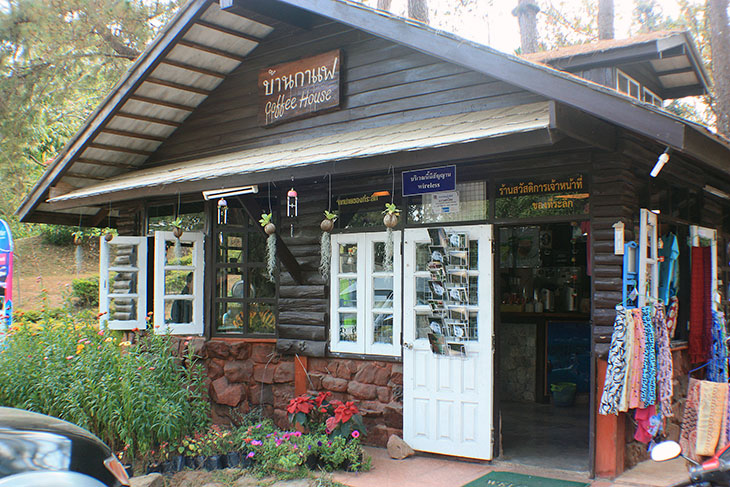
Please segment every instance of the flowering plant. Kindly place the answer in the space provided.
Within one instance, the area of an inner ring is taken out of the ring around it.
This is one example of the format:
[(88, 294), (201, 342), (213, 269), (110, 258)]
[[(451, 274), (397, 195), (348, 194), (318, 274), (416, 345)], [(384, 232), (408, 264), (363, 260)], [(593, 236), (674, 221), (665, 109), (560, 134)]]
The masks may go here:
[[(322, 432), (323, 427), (325, 433), (331, 437), (339, 436), (356, 438), (365, 433), (365, 428), (359, 411), (352, 401), (344, 402), (335, 399), (330, 402), (331, 392), (320, 392), (317, 396), (306, 394), (292, 399), (287, 408), (289, 420), (294, 425), (315, 432)], [(356, 436), (351, 435), (357, 430)]]

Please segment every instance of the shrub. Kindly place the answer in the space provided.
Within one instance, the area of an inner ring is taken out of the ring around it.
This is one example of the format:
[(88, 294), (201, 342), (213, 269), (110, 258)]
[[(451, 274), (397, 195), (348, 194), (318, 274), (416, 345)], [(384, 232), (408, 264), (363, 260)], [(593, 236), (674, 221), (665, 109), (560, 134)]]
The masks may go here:
[(76, 278), (72, 280), (71, 287), (71, 295), (78, 300), (77, 304), (82, 307), (95, 307), (99, 305), (99, 276), (93, 276), (88, 278)]
[(72, 244), (72, 235), (76, 228), (63, 225), (42, 225), (40, 231), (43, 243), (46, 243), (59, 246)]
[(357, 437), (366, 434), (366, 430), (362, 418), (357, 407), (350, 401), (344, 403), (338, 400), (329, 401), (330, 392), (321, 392), (316, 396), (305, 394), (291, 400), (287, 408), (288, 418), (291, 423), (308, 429), (314, 432), (322, 432), (322, 430), (332, 438), (340, 436), (349, 437), (357, 430)]
[(201, 366), (194, 363), (191, 356), (185, 358), (186, 367), (171, 352), (170, 336), (160, 335), (135, 335), (136, 344), (121, 340), (119, 333), (108, 330), (100, 331), (93, 321), (75, 318), (67, 314), (54, 318), (43, 312), (40, 320), (34, 323), (22, 321), (12, 326), (0, 352), (0, 405), (30, 410), (62, 418), (90, 430), (115, 450), (125, 449), (129, 455), (145, 455), (154, 447), (163, 442), (176, 442), (194, 431), (204, 430), (208, 423), (208, 409)]

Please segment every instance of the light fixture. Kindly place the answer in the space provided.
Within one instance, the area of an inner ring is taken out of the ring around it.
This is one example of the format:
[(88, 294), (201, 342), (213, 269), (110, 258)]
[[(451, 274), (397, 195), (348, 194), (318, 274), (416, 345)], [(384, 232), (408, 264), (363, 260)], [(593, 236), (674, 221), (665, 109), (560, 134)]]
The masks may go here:
[(703, 190), (713, 195), (723, 199), (730, 200), (730, 194), (710, 185), (704, 185)]
[(669, 160), (670, 156), (670, 149), (668, 146), (663, 153), (659, 157), (655, 165), (651, 171), (650, 174), (651, 177), (656, 177), (665, 165)]
[(258, 185), (248, 185), (245, 186), (212, 190), (207, 190), (202, 192), (203, 196), (206, 201), (208, 200), (227, 197), (240, 195), (247, 194), (253, 194), (258, 193)]

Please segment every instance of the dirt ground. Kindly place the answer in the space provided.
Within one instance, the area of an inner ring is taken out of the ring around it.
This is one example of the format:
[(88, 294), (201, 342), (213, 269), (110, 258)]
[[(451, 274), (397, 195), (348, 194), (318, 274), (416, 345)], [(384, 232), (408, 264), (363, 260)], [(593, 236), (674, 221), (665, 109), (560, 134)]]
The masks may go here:
[(81, 245), (82, 251), (82, 261), (81, 272), (77, 274), (77, 268), (75, 260), (75, 249), (73, 245), (59, 246), (43, 243), (40, 236), (14, 240), (14, 263), (13, 286), (14, 306), (15, 310), (28, 309), (40, 309), (42, 303), (41, 296), (41, 290), (45, 288), (48, 294), (48, 307), (54, 307), (61, 306), (70, 295), (70, 286), (73, 279), (79, 277), (88, 277), (99, 274), (99, 255), (97, 242), (85, 242)]

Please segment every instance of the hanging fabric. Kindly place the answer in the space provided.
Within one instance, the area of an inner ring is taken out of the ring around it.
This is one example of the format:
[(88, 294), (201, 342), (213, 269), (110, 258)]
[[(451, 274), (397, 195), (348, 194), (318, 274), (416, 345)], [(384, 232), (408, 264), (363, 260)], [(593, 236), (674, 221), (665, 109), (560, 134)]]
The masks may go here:
[(644, 331), (644, 350), (642, 374), (641, 389), (641, 400), (645, 408), (656, 403), (656, 351), (654, 335), (654, 326), (652, 322), (652, 306), (644, 306), (641, 310), (641, 314)]
[(657, 402), (660, 415), (666, 418), (673, 416), (672, 404), (673, 388), (673, 363), (671, 354), (669, 332), (665, 319), (665, 308), (663, 304), (659, 304), (655, 306), (654, 314), (652, 319), (655, 332), (657, 355), (656, 354)]
[(670, 298), (669, 304), (667, 308), (666, 315), (666, 325), (668, 332), (670, 340), (674, 338), (678, 316), (679, 306), (678, 299), (675, 295), (675, 297)]
[(624, 375), (620, 401), (619, 404), (619, 412), (627, 412), (629, 408), (629, 399), (631, 388), (631, 382), (632, 376), (631, 372), (636, 345), (635, 338), (636, 335), (634, 325), (633, 314), (631, 310), (624, 310), (624, 319), (626, 323), (625, 348), (626, 371)]
[(728, 356), (727, 337), (724, 314), (716, 310), (712, 310), (712, 315), (713, 319), (711, 333), (712, 341), (710, 358), (707, 370), (707, 379), (714, 382), (728, 382)]
[(707, 247), (691, 247), (692, 263), (690, 317), (689, 350), (691, 363), (705, 363), (709, 357), (711, 338), (711, 289), (712, 283), (711, 262), (711, 249)]
[(644, 407), (641, 400), (642, 390), (642, 381), (645, 341), (645, 332), (643, 323), (641, 310), (637, 308), (631, 310), (634, 331), (635, 335), (634, 340), (634, 347), (632, 361), (629, 370), (631, 375), (629, 397), (629, 409), (635, 409)]
[(697, 436), (697, 427), (699, 400), (700, 381), (690, 377), (689, 382), (687, 395), (685, 401), (683, 418), (680, 436), (680, 444), (682, 448), (682, 452), (690, 459), (697, 460), (696, 450)]
[(613, 330), (612, 338), (608, 356), (608, 362), (605, 381), (599, 409), (599, 414), (607, 415), (612, 414), (618, 414), (625, 382), (625, 378), (628, 364), (626, 353), (626, 340), (627, 322), (625, 309), (621, 304), (616, 307), (616, 315)]
[(728, 391), (728, 384), (706, 381), (701, 381), (699, 392), (699, 402), (697, 418), (697, 427), (696, 454), (703, 456), (710, 456), (714, 455), (719, 439), (723, 416), (726, 412)]
[(661, 244), (659, 250), (660, 261), (659, 268), (659, 277), (658, 298), (665, 303), (669, 303), (670, 298), (676, 295), (679, 282), (679, 277), (677, 261), (680, 253), (677, 238), (674, 234), (670, 233), (661, 238)]
[(646, 408), (636, 410), (634, 417), (637, 425), (636, 431), (634, 435), (634, 439), (643, 443), (647, 443), (655, 437), (661, 431), (661, 418), (656, 413), (656, 409), (654, 405), (651, 405)]

